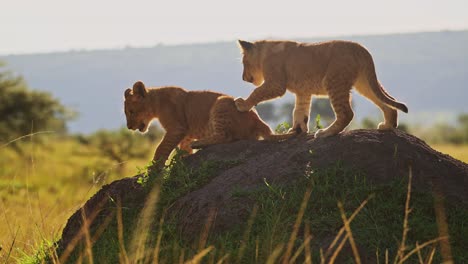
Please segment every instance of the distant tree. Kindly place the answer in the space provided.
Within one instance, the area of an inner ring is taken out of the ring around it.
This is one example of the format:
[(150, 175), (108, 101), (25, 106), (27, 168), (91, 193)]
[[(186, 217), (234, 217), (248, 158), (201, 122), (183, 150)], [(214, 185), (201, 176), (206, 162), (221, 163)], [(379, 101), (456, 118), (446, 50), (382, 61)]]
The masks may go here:
[(156, 149), (158, 139), (162, 138), (162, 131), (155, 127), (151, 127), (149, 131), (144, 135), (140, 135), (124, 127), (116, 131), (106, 130), (100, 130), (87, 137), (82, 136), (79, 138), (80, 142), (96, 147), (99, 152), (113, 161), (117, 163), (119, 169), (119, 173), (124, 171), (126, 161), (133, 158), (143, 158), (149, 155)]
[(74, 117), (75, 113), (63, 105), (49, 93), (40, 91), (30, 90), (26, 84), (22, 77), (13, 75), (10, 71), (1, 70), (2, 65), (0, 62), (0, 141), (6, 142), (33, 132), (48, 130), (60, 133), (66, 132), (66, 122)]
[(449, 143), (458, 144), (468, 144), (468, 114), (460, 114), (457, 119), (457, 125), (454, 129), (451, 134), (446, 134), (446, 138)]
[(311, 111), (311, 116), (312, 114), (314, 119), (317, 114), (320, 114), (321, 120), (327, 122), (327, 123), (331, 123), (335, 117), (335, 115), (332, 107), (331, 106), (329, 99), (325, 98), (318, 98), (313, 100)]
[(463, 139), (464, 143), (468, 143), (468, 114), (464, 113), (458, 116), (458, 121), (461, 131), (461, 132)]
[(362, 118), (361, 124), (361, 128), (368, 129), (373, 129), (377, 128), (377, 122), (371, 118), (367, 117), (366, 116), (363, 120)]
[(410, 131), (410, 128), (408, 124), (406, 123), (400, 122), (398, 125), (398, 129), (407, 133), (411, 132)]
[(292, 118), (294, 106), (294, 102), (292, 101), (284, 103), (279, 107), (277, 117), (277, 121), (280, 123), (286, 122), (292, 125), (293, 118)]
[(463, 113), (458, 116), (456, 124), (444, 122), (436, 123), (429, 127), (420, 128), (412, 126), (410, 128), (411, 132), (416, 134), (424, 140), (428, 142), (438, 144), (442, 143), (457, 144), (455, 145), (464, 144), (468, 144), (468, 114)]

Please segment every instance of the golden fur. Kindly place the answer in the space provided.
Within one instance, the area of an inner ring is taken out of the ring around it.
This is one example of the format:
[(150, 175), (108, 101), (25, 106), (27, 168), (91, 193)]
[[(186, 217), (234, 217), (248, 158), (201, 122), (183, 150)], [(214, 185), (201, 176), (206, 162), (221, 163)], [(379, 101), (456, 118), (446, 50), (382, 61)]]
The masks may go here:
[(272, 140), (282, 140), (291, 135), (274, 135), (268, 125), (260, 119), (255, 110), (240, 113), (236, 108), (233, 97), (210, 91), (187, 91), (178, 87), (146, 88), (142, 82), (138, 81), (133, 85), (133, 89), (126, 89), (124, 107), (128, 129), (137, 130), (141, 132), (146, 132), (151, 121), (157, 118), (166, 132), (155, 152), (153, 160), (159, 166), (163, 165), (174, 148), (178, 146), (189, 153), (193, 153), (193, 148), (201, 148), (209, 145), (223, 143), (244, 139), (257, 139), (262, 138)]
[(299, 132), (307, 132), (312, 96), (328, 96), (335, 113), (336, 119), (329, 127), (317, 131), (315, 137), (324, 137), (334, 135), (344, 130), (355, 116), (350, 104), (352, 86), (362, 95), (366, 97), (382, 110), (385, 121), (379, 124), (378, 129), (392, 129), (397, 127), (397, 109), (407, 113), (409, 109), (402, 103), (398, 102), (384, 90), (377, 78), (373, 60), (371, 55), (364, 47), (357, 43), (346, 41), (333, 41), (318, 43), (303, 43), (288, 41), (265, 41), (249, 42), (240, 40), (239, 45), (243, 54), (243, 80), (258, 86), (246, 100), (239, 98), (235, 101), (237, 108), (241, 111), (247, 111), (261, 102), (282, 96), (288, 90), (296, 95), (295, 107), (293, 115), (293, 129)]

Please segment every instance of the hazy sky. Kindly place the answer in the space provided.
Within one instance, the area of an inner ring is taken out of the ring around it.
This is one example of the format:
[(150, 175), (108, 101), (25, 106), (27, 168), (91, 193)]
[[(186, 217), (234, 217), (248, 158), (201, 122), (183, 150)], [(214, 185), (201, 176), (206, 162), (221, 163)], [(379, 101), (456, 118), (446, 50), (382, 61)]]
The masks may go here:
[(128, 45), (135, 46), (152, 46), (159, 43), (170, 44), (206, 42), (241, 38), (253, 40), (268, 37), (280, 38), (376, 34), (423, 31), (468, 29), (468, 0), (458, 0), (435, 1), (427, 0), (391, 0), (295, 1), (291, 0), (273, 1), (240, 0), (234, 1), (212, 0), (201, 0), (181, 1), (173, 0), (159, 1), (83, 0), (0, 0), (0, 54), (44, 52), (75, 49), (120, 48)]

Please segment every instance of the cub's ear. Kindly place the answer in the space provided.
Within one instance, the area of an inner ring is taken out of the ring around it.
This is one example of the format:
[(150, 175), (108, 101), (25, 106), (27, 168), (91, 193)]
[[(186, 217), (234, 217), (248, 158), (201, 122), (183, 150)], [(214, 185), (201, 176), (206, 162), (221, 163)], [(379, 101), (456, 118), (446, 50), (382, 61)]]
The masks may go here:
[(147, 89), (145, 87), (144, 83), (141, 81), (137, 81), (133, 86), (133, 93), (136, 95), (143, 97), (145, 97), (147, 93)]
[(131, 96), (132, 92), (133, 91), (129, 88), (127, 89), (126, 89), (124, 94), (125, 98), (126, 99), (127, 99)]
[(251, 50), (254, 46), (254, 44), (250, 42), (242, 40), (238, 40), (238, 44), (242, 51), (246, 51)]

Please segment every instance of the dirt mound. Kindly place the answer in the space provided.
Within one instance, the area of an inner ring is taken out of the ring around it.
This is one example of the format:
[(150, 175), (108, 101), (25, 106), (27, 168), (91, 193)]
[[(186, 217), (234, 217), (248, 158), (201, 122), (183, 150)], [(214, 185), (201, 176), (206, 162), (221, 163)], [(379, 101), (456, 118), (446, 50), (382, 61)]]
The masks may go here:
[[(334, 137), (315, 139), (300, 137), (281, 142), (249, 141), (239, 141), (234, 143), (211, 146), (185, 158), (184, 162), (188, 168), (198, 168), (205, 161), (235, 161), (234, 165), (227, 169), (217, 171), (212, 180), (200, 188), (178, 199), (171, 207), (168, 213), (177, 216), (179, 229), (184, 236), (197, 236), (206, 224), (208, 216), (213, 215), (212, 232), (226, 230), (237, 224), (242, 223), (248, 218), (253, 202), (247, 198), (232, 195), (234, 191), (251, 190), (265, 185), (265, 181), (276, 184), (291, 184), (306, 171), (315, 170), (335, 165), (339, 162), (344, 166), (365, 172), (370, 182), (377, 183), (386, 183), (396, 178), (408, 175), (409, 167), (413, 170), (413, 188), (423, 191), (430, 191), (436, 186), (449, 199), (454, 199), (468, 205), (468, 165), (449, 156), (436, 151), (431, 148), (420, 139), (400, 131), (354, 130)], [(137, 182), (137, 177), (119, 180), (105, 186), (82, 207), (88, 217), (101, 218), (107, 214), (108, 200), (120, 201), (127, 206), (143, 206), (145, 197), (142, 187)], [(78, 210), (68, 221), (58, 246), (65, 248), (78, 234), (83, 221), (82, 211)]]

